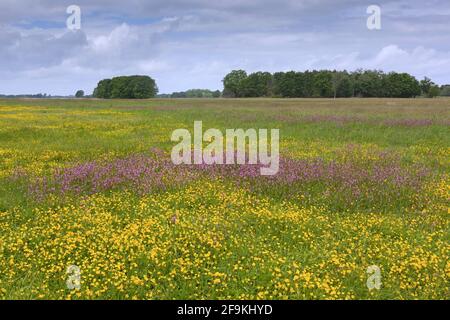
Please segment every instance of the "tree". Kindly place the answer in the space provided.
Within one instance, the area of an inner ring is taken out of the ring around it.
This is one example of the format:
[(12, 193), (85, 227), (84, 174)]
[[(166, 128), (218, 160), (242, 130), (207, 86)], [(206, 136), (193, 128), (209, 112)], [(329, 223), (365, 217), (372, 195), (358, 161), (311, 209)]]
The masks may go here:
[(433, 82), (429, 78), (425, 77), (424, 79), (420, 81), (420, 85), (421, 91), (423, 95), (429, 98), (433, 98), (440, 95), (440, 93), (441, 89)]
[(395, 98), (407, 98), (419, 96), (421, 93), (420, 83), (412, 76), (406, 73), (402, 73), (390, 72), (386, 77), (386, 82), (385, 80), (387, 91), (387, 96)]
[(383, 97), (387, 95), (384, 88), (385, 75), (382, 71), (372, 70), (358, 70), (352, 75), (354, 88), (354, 96), (365, 97)]
[(276, 96), (283, 97), (288, 97), (290, 98), (295, 97), (295, 74), (294, 70), (289, 72), (279, 72), (274, 74), (273, 77), (273, 92)]
[(112, 80), (110, 79), (104, 79), (99, 82), (97, 86), (94, 90), (93, 95), (95, 98), (106, 99), (110, 99), (111, 97), (111, 86)]
[(303, 80), (302, 89), (303, 94), (300, 96), (305, 97), (312, 97), (314, 96), (315, 86), (314, 81), (317, 71), (307, 71), (309, 70), (305, 71), (302, 76)]
[(450, 96), (450, 85), (443, 85), (442, 87), (441, 85), (440, 91), (440, 95), (443, 96)]
[(122, 76), (120, 77), (116, 77), (112, 79), (105, 79), (100, 81), (94, 91), (93, 97), (107, 99), (146, 99), (155, 97), (158, 92), (158, 88), (155, 81), (151, 77), (145, 76)]
[(343, 72), (343, 76), (339, 87), (337, 93), (338, 97), (351, 97), (353, 94), (353, 84), (352, 79), (349, 73), (345, 71)]
[(244, 80), (248, 77), (246, 71), (242, 70), (233, 70), (233, 71), (226, 75), (224, 79), (223, 78), (224, 90), (224, 96), (237, 97), (242, 97), (243, 95), (242, 85)]
[(158, 92), (158, 88), (156, 84), (155, 80), (150, 77), (146, 76), (133, 76), (129, 77), (131, 92), (129, 98), (134, 99), (143, 99), (154, 98)]
[(218, 98), (222, 95), (220, 90), (212, 91), (208, 89), (191, 89), (184, 92), (173, 92), (172, 94), (166, 95), (160, 95), (160, 97), (175, 98)]
[(175, 92), (171, 94), (171, 98), (187, 98), (187, 96), (186, 92)]
[(290, 90), (291, 90), (291, 95), (294, 97), (307, 97), (311, 96), (311, 92), (308, 88), (308, 75), (307, 73), (299, 72), (293, 72), (290, 76), (292, 80), (291, 79), (293, 85)]
[(429, 98), (433, 98), (439, 96), (441, 93), (440, 87), (436, 85), (432, 85), (430, 89), (429, 90), (427, 97)]
[(323, 70), (315, 73), (314, 80), (314, 91), (313, 96), (316, 97), (326, 97), (328, 98), (333, 97), (332, 79), (332, 75), (330, 71)]
[(84, 97), (84, 93), (85, 94), (83, 90), (78, 90), (75, 95), (76, 98), (80, 98)]
[(258, 72), (250, 74), (250, 75), (241, 81), (241, 87), (239, 91), (243, 97), (264, 97), (272, 95), (272, 75), (267, 72)]
[(281, 97), (295, 98), (296, 97), (307, 97), (313, 94), (309, 93), (313, 90), (308, 90), (308, 72), (304, 73), (300, 72), (290, 71), (285, 73), (281, 72), (276, 73), (273, 75), (272, 86), (273, 95)]
[(346, 70), (342, 72), (338, 71), (333, 71), (332, 78), (332, 87), (333, 89), (334, 99), (336, 99), (336, 97), (351, 97), (353, 93), (353, 88), (351, 80), (349, 75)]
[(343, 78), (341, 72), (334, 71), (332, 77), (332, 86), (334, 95), (334, 99), (336, 99), (338, 90), (341, 84)]
[(420, 85), (422, 93), (426, 96), (428, 95), (431, 88), (434, 84), (431, 80), (430, 78), (426, 77), (424, 79), (420, 81)]

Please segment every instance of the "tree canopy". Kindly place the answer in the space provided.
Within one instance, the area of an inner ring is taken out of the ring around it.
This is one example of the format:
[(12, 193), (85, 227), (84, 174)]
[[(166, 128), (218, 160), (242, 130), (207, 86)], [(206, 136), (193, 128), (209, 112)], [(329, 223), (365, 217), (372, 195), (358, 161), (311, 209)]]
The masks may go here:
[(249, 74), (243, 70), (234, 70), (223, 78), (224, 90), (223, 97), (276, 97), (301, 98), (320, 97), (324, 98), (357, 97), (380, 97), (403, 98), (415, 97), (424, 93), (418, 80), (414, 77), (406, 73), (387, 73), (377, 70), (358, 70), (353, 72), (328, 70), (298, 72), (294, 71), (270, 73), (266, 72), (257, 72)]
[(85, 94), (83, 90), (78, 90), (75, 95), (76, 98), (80, 98), (84, 97)]
[(110, 99), (146, 99), (155, 97), (158, 92), (158, 88), (155, 81), (150, 76), (124, 76), (101, 80), (94, 91), (93, 96), (97, 98)]
[(424, 79), (420, 81), (420, 86), (423, 94), (428, 97), (431, 98), (433, 98), (440, 95), (441, 93), (441, 88), (433, 82), (427, 77), (424, 78)]
[(246, 71), (242, 70), (235, 70), (228, 74), (227, 74), (223, 80), (224, 85), (224, 89), (223, 96), (228, 97), (236, 97), (236, 98), (245, 96), (244, 93), (244, 86), (245, 86), (244, 82), (247, 78), (248, 77)]
[(450, 85), (443, 85), (442, 87), (441, 85), (440, 91), (440, 95), (443, 96), (450, 96)]

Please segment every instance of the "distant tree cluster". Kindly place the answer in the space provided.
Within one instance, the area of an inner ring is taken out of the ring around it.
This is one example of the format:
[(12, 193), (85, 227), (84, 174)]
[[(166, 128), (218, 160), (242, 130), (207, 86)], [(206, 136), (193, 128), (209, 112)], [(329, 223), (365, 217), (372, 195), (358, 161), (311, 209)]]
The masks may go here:
[(155, 97), (158, 92), (158, 88), (155, 81), (150, 76), (141, 76), (138, 75), (134, 76), (122, 76), (111, 79), (105, 79), (100, 81), (94, 91), (93, 95), (95, 98), (112, 99), (146, 99)]
[(394, 72), (386, 73), (376, 70), (358, 70), (354, 72), (321, 70), (322, 71), (288, 72), (278, 72), (273, 74), (266, 72), (256, 72), (248, 75), (245, 70), (234, 70), (223, 78), (224, 90), (223, 97), (270, 97), (303, 98), (320, 97), (324, 98), (369, 97), (411, 98), (423, 95), (429, 97), (434, 97), (440, 93), (439, 87), (434, 84), (430, 79), (426, 78), (420, 82), (414, 77), (406, 73), (398, 73)]
[(441, 85), (440, 91), (440, 95), (443, 96), (448, 96), (446, 97), (450, 96), (450, 85), (443, 85), (442, 87)]
[(180, 92), (175, 92), (171, 94), (161, 94), (156, 97), (160, 98), (220, 98), (222, 94), (220, 90), (213, 91), (206, 89), (191, 89), (186, 91)]
[[(46, 99), (54, 97), (46, 93), (43, 94), (41, 93), (38, 94), (28, 94), (10, 95), (4, 95), (0, 94), (0, 98), (5, 98), (9, 99), (10, 98), (15, 99), (19, 98), (20, 99), (30, 99), (28, 98), (37, 99)], [(56, 95), (55, 97), (57, 97)]]
[(424, 79), (420, 81), (420, 85), (421, 89), (423, 95), (429, 98), (433, 98), (440, 95), (441, 93), (441, 88), (437, 85), (431, 81), (432, 80), (426, 77)]
[(75, 95), (76, 98), (83, 98), (85, 95), (84, 91), (82, 90), (78, 90)]

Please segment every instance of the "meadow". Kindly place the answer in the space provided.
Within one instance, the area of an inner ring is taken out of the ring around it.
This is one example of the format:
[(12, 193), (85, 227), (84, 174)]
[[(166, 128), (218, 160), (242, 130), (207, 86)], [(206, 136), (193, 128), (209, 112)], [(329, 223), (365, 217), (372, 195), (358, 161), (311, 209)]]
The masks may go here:
[[(449, 217), (450, 181), (450, 99), (438, 99), (234, 99), (70, 100), (0, 100), (0, 299), (450, 299)], [(274, 177), (258, 176), (247, 166), (174, 166), (170, 159), (172, 130), (183, 128), (192, 129), (195, 120), (202, 120), (204, 127), (224, 130), (228, 128), (280, 129), (280, 172)], [(80, 290), (67, 288), (67, 268), (74, 265), (81, 269)], [(381, 270), (381, 288), (369, 290), (367, 267), (376, 265)]]

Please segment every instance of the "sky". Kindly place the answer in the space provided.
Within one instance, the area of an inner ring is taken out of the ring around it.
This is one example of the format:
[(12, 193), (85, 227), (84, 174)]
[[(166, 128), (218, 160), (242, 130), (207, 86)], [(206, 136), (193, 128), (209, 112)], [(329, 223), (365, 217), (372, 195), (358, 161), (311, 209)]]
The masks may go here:
[[(80, 88), (90, 95), (100, 79), (123, 75), (148, 75), (155, 79), (162, 94), (195, 88), (222, 89), (222, 79), (230, 70), (243, 69), (249, 72), (325, 69), (354, 70), (360, 68), (411, 73), (419, 79), (427, 76), (438, 84), (450, 84), (450, 0), (400, 0), (396, 1), (332, 0), (90, 0), (0, 0), (0, 94), (16, 94), (47, 93), (53, 95), (72, 95)], [(71, 5), (78, 5), (81, 11), (80, 29), (68, 29), (66, 20), (71, 16), (66, 10)], [(367, 20), (373, 14), (366, 11), (370, 5), (377, 5), (381, 10), (381, 29), (371, 30), (367, 26)]]

